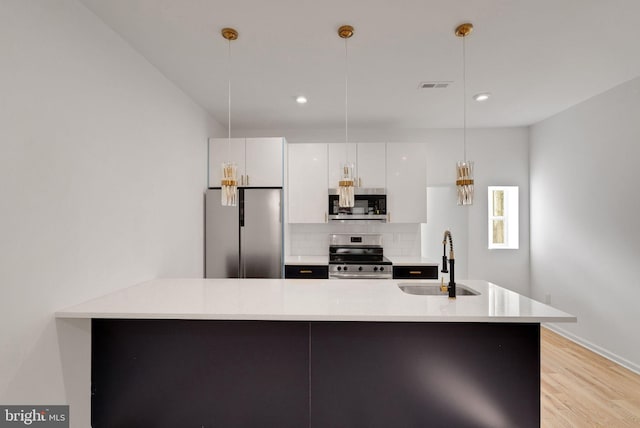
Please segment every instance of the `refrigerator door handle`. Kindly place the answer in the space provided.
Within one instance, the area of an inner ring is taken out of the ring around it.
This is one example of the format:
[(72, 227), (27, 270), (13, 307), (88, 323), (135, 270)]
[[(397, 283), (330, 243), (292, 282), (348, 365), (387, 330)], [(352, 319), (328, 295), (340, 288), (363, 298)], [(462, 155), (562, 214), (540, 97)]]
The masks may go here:
[[(246, 271), (245, 266), (246, 262), (245, 261), (245, 257), (240, 256), (239, 277), (242, 278), (246, 278)], [(244, 226), (241, 223), (240, 232), (240, 254), (242, 255), (243, 252), (246, 251), (244, 246), (245, 240)]]
[(243, 189), (239, 189), (239, 225), (242, 229), (245, 225), (245, 206), (244, 195), (244, 191)]
[(246, 278), (246, 261), (243, 255), (247, 250), (245, 246), (245, 189), (239, 189), (239, 209), (240, 243), (239, 241), (240, 248), (239, 252), (240, 256), (239, 273), (239, 278)]

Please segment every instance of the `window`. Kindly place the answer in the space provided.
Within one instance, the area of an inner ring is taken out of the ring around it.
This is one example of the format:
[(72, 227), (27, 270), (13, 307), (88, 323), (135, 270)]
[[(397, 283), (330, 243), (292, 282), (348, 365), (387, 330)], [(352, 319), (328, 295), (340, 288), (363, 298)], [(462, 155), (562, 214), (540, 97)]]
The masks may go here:
[(488, 186), (488, 249), (519, 249), (518, 215), (518, 186)]

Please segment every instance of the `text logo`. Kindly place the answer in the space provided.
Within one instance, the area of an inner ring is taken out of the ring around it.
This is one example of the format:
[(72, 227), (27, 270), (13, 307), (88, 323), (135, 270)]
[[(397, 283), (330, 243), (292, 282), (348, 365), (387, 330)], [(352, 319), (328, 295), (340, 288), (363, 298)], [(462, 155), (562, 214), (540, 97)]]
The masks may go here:
[(45, 406), (34, 406), (30, 405), (20, 406), (0, 406), (0, 428), (32, 427), (43, 428), (69, 428), (69, 405)]

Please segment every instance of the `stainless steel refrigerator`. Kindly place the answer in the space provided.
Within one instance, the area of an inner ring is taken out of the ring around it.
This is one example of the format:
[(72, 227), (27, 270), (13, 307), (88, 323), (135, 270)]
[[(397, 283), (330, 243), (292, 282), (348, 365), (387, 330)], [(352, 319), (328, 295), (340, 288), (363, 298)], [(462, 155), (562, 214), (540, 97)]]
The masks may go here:
[(282, 188), (238, 188), (238, 202), (236, 207), (221, 206), (221, 188), (207, 189), (205, 201), (205, 278), (282, 278), (282, 262), (283, 234), (282, 223)]

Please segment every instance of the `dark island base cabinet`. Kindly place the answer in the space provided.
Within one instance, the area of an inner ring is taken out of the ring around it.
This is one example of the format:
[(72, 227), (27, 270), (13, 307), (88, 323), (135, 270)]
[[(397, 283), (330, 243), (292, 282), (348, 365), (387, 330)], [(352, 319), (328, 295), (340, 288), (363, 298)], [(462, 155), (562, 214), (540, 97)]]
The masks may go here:
[(310, 279), (328, 279), (328, 265), (285, 265), (285, 278), (297, 279), (301, 279), (305, 278)]
[(540, 343), (539, 324), (487, 323), (422, 323), (243, 321), (107, 320), (95, 319), (92, 332), (92, 427), (103, 427), (261, 427), (368, 428), (411, 427), (540, 427)]
[(439, 267), (436, 265), (429, 265), (425, 266), (423, 265), (421, 266), (393, 266), (393, 279), (438, 279), (439, 275)]

